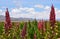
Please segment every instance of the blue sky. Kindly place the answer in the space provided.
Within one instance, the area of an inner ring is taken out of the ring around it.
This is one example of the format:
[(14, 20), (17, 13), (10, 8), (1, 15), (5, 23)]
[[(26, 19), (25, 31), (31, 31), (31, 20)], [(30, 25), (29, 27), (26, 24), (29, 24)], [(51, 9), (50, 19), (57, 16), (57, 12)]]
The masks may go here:
[(49, 19), (49, 15), (51, 6), (53, 4), (55, 8), (56, 12), (56, 18), (59, 19), (60, 17), (59, 18), (60, 14), (60, 5), (59, 7), (60, 3), (60, 0), (0, 0), (0, 15), (4, 15), (5, 17), (5, 12), (7, 7), (8, 8), (10, 13), (10, 16), (16, 18), (21, 18), (19, 17), (27, 18), (31, 18), (44, 19)]

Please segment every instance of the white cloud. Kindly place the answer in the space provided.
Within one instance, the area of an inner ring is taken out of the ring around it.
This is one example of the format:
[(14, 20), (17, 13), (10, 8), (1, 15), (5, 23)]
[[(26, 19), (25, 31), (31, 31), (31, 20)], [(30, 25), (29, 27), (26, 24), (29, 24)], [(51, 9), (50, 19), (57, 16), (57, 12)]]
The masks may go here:
[(3, 12), (0, 8), (0, 15), (4, 15), (4, 10)]
[(41, 8), (45, 10), (49, 10), (48, 11), (52, 8), (50, 6), (46, 6), (39, 4), (38, 4), (33, 7), (37, 8)]
[(12, 17), (16, 17), (17, 18), (21, 17), (26, 18), (33, 18), (35, 16), (33, 14), (35, 13), (34, 8), (30, 8), (24, 7), (26, 8), (18, 8), (12, 9), (12, 11), (10, 13)]
[(48, 6), (44, 6), (46, 7), (43, 9), (48, 10), (50, 10), (52, 8)]
[(37, 12), (36, 13), (35, 8), (31, 8), (26, 7), (22, 8), (16, 8), (12, 9), (11, 13), (10, 11), (11, 17), (20, 18), (18, 17), (29, 18), (34, 18), (41, 19), (45, 19), (49, 18), (49, 11), (46, 10), (41, 12)]
[(38, 4), (33, 7), (40, 8), (44, 8), (44, 6), (40, 4)]

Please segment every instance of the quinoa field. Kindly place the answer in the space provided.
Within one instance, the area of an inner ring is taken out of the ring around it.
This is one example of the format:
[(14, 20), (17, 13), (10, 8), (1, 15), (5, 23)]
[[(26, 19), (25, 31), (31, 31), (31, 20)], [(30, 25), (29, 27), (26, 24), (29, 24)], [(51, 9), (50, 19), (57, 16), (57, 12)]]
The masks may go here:
[[(0, 22), (0, 39), (35, 39), (33, 38), (38, 39), (48, 39), (54, 34), (50, 33), (52, 32), (51, 29), (50, 25), (48, 21), (44, 21), (42, 25), (44, 26), (42, 30), (42, 27), (38, 27), (40, 26), (39, 23), (41, 24), (41, 22), (38, 22), (35, 20), (31, 22), (30, 21), (26, 22), (12, 22), (12, 28), (6, 33), (5, 34), (4, 22)], [(56, 25), (54, 26), (56, 26), (54, 30), (55, 32), (55, 34), (53, 38), (55, 39), (60, 38), (60, 22), (56, 22)]]

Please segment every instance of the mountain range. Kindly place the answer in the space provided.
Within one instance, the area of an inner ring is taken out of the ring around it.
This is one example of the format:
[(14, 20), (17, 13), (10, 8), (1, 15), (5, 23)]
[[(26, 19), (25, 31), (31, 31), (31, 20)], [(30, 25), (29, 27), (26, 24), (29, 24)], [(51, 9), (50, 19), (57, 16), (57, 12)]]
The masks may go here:
[[(19, 17), (21, 18), (16, 18), (10, 17), (12, 22), (16, 22), (25, 21), (29, 21), (27, 20), (33, 21), (35, 19), (31, 18), (25, 18)], [(1, 15), (0, 16), (0, 22), (6, 21), (5, 20), (5, 16)], [(44, 19), (45, 21), (49, 21), (49, 19)], [(58, 21), (60, 21), (60, 19), (55, 19)], [(42, 19), (37, 19), (37, 21), (41, 20)]]
[[(29, 18), (25, 18), (19, 17), (21, 18), (16, 18), (10, 17), (11, 19), (11, 21), (16, 22), (25, 21), (29, 21), (27, 20), (33, 21), (35, 19)], [(1, 15), (0, 16), (0, 22), (6, 21), (5, 20), (5, 16)]]

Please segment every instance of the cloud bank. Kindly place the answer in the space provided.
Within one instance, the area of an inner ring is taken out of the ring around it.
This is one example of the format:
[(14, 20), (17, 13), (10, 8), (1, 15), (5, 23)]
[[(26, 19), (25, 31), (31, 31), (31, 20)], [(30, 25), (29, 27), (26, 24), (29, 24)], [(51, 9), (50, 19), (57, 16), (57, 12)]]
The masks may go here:
[[(50, 7), (51, 9), (51, 6), (44, 6), (39, 4), (35, 4), (37, 5), (33, 5), (35, 6), (30, 8), (29, 7), (25, 7), (13, 8), (9, 11), (11, 17), (18, 18), (22, 17), (23, 18), (30, 18), (43, 19), (49, 19), (50, 9), (51, 11)], [(56, 9), (55, 7), (56, 19), (59, 19), (60, 17), (60, 11), (57, 7)], [(5, 17), (5, 11), (3, 12), (4, 11), (0, 9), (0, 15), (4, 15)], [(37, 11), (39, 12), (35, 11), (35, 8), (44, 9), (40, 12), (41, 11)]]

